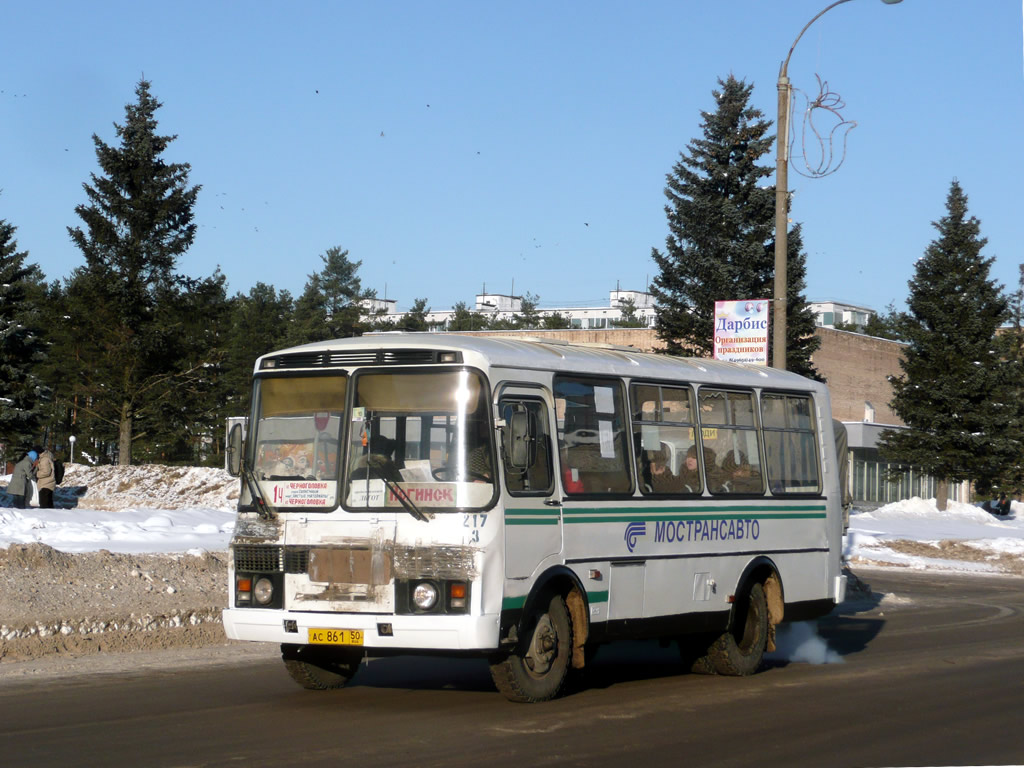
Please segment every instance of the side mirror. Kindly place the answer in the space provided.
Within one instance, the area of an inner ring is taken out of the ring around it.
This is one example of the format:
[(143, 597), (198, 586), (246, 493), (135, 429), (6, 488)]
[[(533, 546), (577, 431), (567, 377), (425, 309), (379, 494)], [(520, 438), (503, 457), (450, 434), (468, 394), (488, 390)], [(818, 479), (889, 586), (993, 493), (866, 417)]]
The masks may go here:
[(226, 447), (227, 461), (227, 470), (231, 476), (238, 477), (241, 473), (241, 468), (243, 449), (242, 424), (235, 423), (230, 429)]
[(509, 467), (513, 469), (524, 470), (530, 467), (534, 462), (536, 450), (536, 424), (534, 415), (524, 410), (513, 412), (510, 417), (505, 434), (505, 453)]

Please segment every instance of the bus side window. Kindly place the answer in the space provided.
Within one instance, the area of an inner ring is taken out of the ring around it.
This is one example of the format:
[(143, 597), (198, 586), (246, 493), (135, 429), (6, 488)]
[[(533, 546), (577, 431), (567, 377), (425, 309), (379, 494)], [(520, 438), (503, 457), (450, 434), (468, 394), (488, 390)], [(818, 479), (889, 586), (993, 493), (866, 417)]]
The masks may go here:
[(557, 376), (554, 391), (563, 487), (567, 495), (630, 494), (633, 489), (633, 480), (630, 469), (628, 422), (622, 396), (622, 389), (619, 380)]
[[(755, 401), (753, 392), (703, 388), (699, 392), (700, 418), (705, 454), (705, 470), (709, 488), (713, 494), (738, 494), (763, 495), (764, 489), (757, 426), (755, 418)], [(713, 452), (714, 462), (709, 458), (708, 447)]]
[(552, 460), (550, 428), (546, 409), (543, 401), (524, 399), (503, 399), (499, 405), (501, 416), (507, 423), (511, 423), (512, 413), (523, 412), (528, 413), (535, 430), (534, 437), (535, 445), (532, 462), (525, 469), (513, 467), (503, 448), (503, 458), (506, 487), (511, 495), (549, 494), (552, 489)]
[(688, 387), (641, 383), (634, 383), (630, 390), (630, 397), (637, 462), (637, 481), (642, 493), (665, 495), (700, 494), (703, 490), (699, 466), (692, 391)]
[(813, 424), (811, 399), (803, 395), (764, 392), (761, 396), (762, 427), (764, 436), (769, 486), (773, 494), (804, 493), (820, 493), (821, 487), (818, 456), (816, 446), (817, 442)]

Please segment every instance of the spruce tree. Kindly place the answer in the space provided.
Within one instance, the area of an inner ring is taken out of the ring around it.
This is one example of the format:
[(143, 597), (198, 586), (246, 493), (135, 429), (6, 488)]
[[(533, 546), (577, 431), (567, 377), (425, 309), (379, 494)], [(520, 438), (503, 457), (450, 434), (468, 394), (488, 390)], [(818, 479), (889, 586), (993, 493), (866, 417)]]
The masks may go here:
[(225, 364), (226, 416), (243, 416), (249, 414), (250, 394), (254, 364), (259, 356), (287, 346), (293, 318), (294, 304), (290, 293), (285, 289), (278, 293), (274, 287), (258, 281), (246, 295), (239, 293), (231, 301), (231, 321), (227, 344), (227, 356)]
[(891, 302), (887, 307), (885, 313), (878, 313), (870, 316), (862, 331), (864, 334), (878, 338), (893, 340), (901, 340), (899, 336), (899, 314), (894, 306)]
[(982, 479), (989, 484), (1009, 462), (1019, 458), (1019, 447), (1014, 445), (1020, 428), (1014, 416), (1018, 409), (1005, 401), (1013, 370), (1001, 354), (994, 336), (1008, 315), (1008, 303), (998, 283), (988, 277), (993, 260), (980, 254), (987, 240), (980, 236), (980, 222), (967, 212), (967, 197), (955, 179), (946, 198), (946, 215), (933, 224), (939, 234), (918, 261), (909, 288), (908, 310), (898, 316), (899, 335), (907, 344), (900, 363), (902, 374), (891, 379), (894, 395), (890, 405), (908, 429), (884, 431), (878, 446), (884, 458), (919, 468), (938, 479), (937, 504), (943, 510), (947, 504), (948, 481)]
[(28, 449), (40, 440), (49, 391), (38, 374), (39, 366), (47, 360), (47, 349), (43, 334), (44, 323), (41, 308), (46, 288), (39, 266), (26, 263), (27, 252), (17, 250), (16, 227), (0, 219), (0, 443), (5, 446), (0, 455), (17, 460)]
[[(801, 224), (797, 224), (788, 232), (787, 247), (788, 254), (787, 271), (787, 301), (789, 310), (787, 320), (787, 370), (817, 380), (824, 380), (814, 367), (810, 357), (820, 348), (821, 340), (815, 333), (816, 326), (814, 313), (806, 299), (806, 259), (803, 253), (802, 228)], [(769, 362), (772, 357), (770, 346)], [(774, 242), (771, 247), (773, 252)]]
[(541, 327), (542, 323), (542, 319), (538, 307), (540, 299), (539, 295), (527, 292), (521, 299), (520, 310), (515, 317), (513, 321), (513, 325), (514, 329), (525, 330), (532, 330)]
[(175, 270), (177, 259), (191, 246), (195, 233), (193, 210), (199, 186), (188, 187), (189, 164), (165, 162), (161, 156), (175, 137), (158, 135), (155, 113), (162, 105), (151, 94), (149, 81), (141, 80), (135, 88), (136, 102), (126, 105), (124, 125), (114, 125), (121, 144), (112, 147), (93, 134), (97, 159), (103, 175), (91, 174), (91, 184), (82, 184), (89, 203), (75, 207), (85, 227), (67, 228), (73, 241), (82, 252), (87, 263), (73, 274), (75, 323), (80, 335), (85, 389), (94, 418), (116, 427), (119, 463), (132, 464), (132, 442), (161, 401), (173, 396), (173, 386), (191, 371), (176, 367), (180, 360), (173, 331), (160, 323), (159, 310), (162, 302), (176, 302), (181, 289)]
[(617, 328), (647, 328), (648, 324), (646, 319), (639, 314), (635, 300), (631, 298), (620, 300), (619, 305), (621, 314), (619, 319), (613, 321), (613, 326)]
[(361, 302), (374, 296), (373, 291), (363, 292), (358, 274), (362, 262), (349, 260), (348, 251), (336, 246), (330, 248), (320, 257), (325, 267), (321, 271), (309, 275), (303, 293), (296, 301), (293, 326), (289, 338), (290, 343), (297, 345), (318, 341), (362, 335), (368, 326), (361, 321), (365, 311)]
[(568, 329), (572, 327), (571, 321), (569, 317), (558, 312), (554, 312), (544, 316), (541, 327), (546, 330), (557, 330)]
[(414, 300), (413, 306), (396, 325), (397, 330), (424, 332), (428, 330), (428, 324), (425, 316), (431, 311), (426, 298), (419, 298)]
[(80, 378), (76, 372), (78, 351), (75, 341), (80, 334), (68, 308), (69, 304), (65, 288), (58, 280), (49, 285), (43, 304), (46, 308), (44, 326), (47, 349), (47, 359), (36, 369), (48, 388), (50, 395), (44, 428), (45, 442), (55, 448), (57, 457), (67, 459), (69, 455), (68, 436), (82, 434), (79, 430), (78, 414), (75, 407), (75, 393), (78, 389)]
[(175, 300), (161, 302), (157, 320), (172, 336), (174, 343), (168, 345), (168, 352), (176, 357), (169, 361), (175, 372), (174, 396), (160, 399), (155, 406), (155, 418), (151, 419), (144, 433), (136, 436), (135, 454), (144, 460), (166, 462), (210, 463), (223, 466), (222, 444), (224, 419), (228, 414), (225, 403), (230, 393), (225, 376), (225, 365), (229, 335), (230, 309), (226, 294), (226, 279), (219, 269), (210, 277), (199, 279), (181, 277), (181, 291), (176, 293)]
[(474, 331), (489, 329), (489, 321), (483, 313), (470, 309), (465, 302), (457, 302), (453, 308), (453, 314), (449, 321), (448, 328), (449, 331)]
[[(774, 170), (757, 162), (770, 151), (775, 138), (768, 133), (771, 126), (761, 111), (749, 105), (753, 86), (729, 75), (714, 93), (717, 110), (703, 113), (702, 138), (692, 140), (667, 177), (665, 210), (669, 231), (664, 252), (652, 248), (652, 256), (659, 271), (650, 289), (657, 302), (655, 329), (670, 354), (712, 355), (714, 344), (714, 303), (718, 300), (767, 298), (773, 295), (774, 265), (774, 189), (763, 182)], [(788, 327), (788, 356), (795, 362), (789, 368), (805, 375), (814, 374), (809, 359), (817, 340), (813, 334), (813, 322), (803, 293), (806, 268), (798, 228), (791, 231), (788, 257), (789, 285), (789, 313), (794, 322)]]
[(1024, 491), (1024, 417), (1024, 265), (1019, 265), (1019, 276), (1017, 289), (1009, 298), (1009, 326), (1003, 328), (997, 337), (997, 349), (1006, 371), (1003, 391), (993, 399), (1006, 422), (999, 435), (1003, 443), (999, 452), (1004, 455), (1006, 460), (996, 467), (994, 476), (981, 475), (975, 478), (975, 488), (981, 492), (1004, 492), (1011, 496), (1020, 496)]

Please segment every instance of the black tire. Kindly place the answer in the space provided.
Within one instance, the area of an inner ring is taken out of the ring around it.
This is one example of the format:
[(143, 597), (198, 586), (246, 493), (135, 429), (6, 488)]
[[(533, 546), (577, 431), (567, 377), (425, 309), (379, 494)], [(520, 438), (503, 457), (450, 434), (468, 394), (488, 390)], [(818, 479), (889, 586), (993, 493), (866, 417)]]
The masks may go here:
[(362, 658), (362, 651), (327, 651), (309, 646), (295, 645), (281, 645), (282, 656), (287, 672), (294, 681), (308, 690), (331, 690), (343, 688), (357, 671)]
[(678, 642), (681, 661), (684, 668), (689, 672), (696, 674), (712, 675), (717, 674), (716, 670), (711, 660), (708, 650), (714, 638), (714, 636), (698, 635), (679, 637)]
[(747, 676), (755, 673), (762, 664), (768, 638), (768, 615), (767, 604), (763, 588), (760, 583), (754, 583), (748, 593), (737, 600), (733, 611), (732, 626), (712, 643), (708, 651), (708, 656), (714, 669), (718, 674), (732, 676)]
[(561, 693), (569, 669), (572, 652), (572, 625), (563, 597), (555, 595), (541, 600), (526, 626), (523, 636), (515, 650), (491, 661), (490, 671), (496, 687), (510, 701), (522, 703), (538, 702), (553, 699)]

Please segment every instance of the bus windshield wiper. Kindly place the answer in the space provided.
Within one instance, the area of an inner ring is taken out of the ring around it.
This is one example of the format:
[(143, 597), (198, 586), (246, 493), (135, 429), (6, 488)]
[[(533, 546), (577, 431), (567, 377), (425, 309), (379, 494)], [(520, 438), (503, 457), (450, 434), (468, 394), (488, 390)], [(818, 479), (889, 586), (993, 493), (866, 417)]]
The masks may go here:
[(368, 410), (363, 417), (363, 454), (366, 465), (366, 486), (367, 490), (366, 503), (369, 507), (369, 483), (372, 474), (377, 474), (383, 482), (386, 489), (396, 497), (403, 508), (417, 520), (426, 522), (433, 517), (422, 512), (403, 490), (392, 480), (388, 476), (389, 471), (394, 471), (394, 465), (389, 457), (370, 452), (370, 446), (373, 441), (373, 422)]
[(375, 468), (386, 489), (394, 495), (405, 510), (417, 520), (426, 522), (433, 517), (421, 511), (418, 507), (400, 486), (394, 481), (387, 477), (388, 465), (393, 466), (388, 458), (369, 453), (366, 457), (367, 461), (367, 479), (369, 480), (371, 468)]
[(243, 459), (241, 465), (241, 473), (248, 489), (254, 506), (258, 515), (262, 518), (267, 519), (272, 519), (276, 518), (276, 513), (272, 506), (267, 502), (260, 488), (258, 480), (255, 477), (253, 470), (248, 466), (248, 462)]

